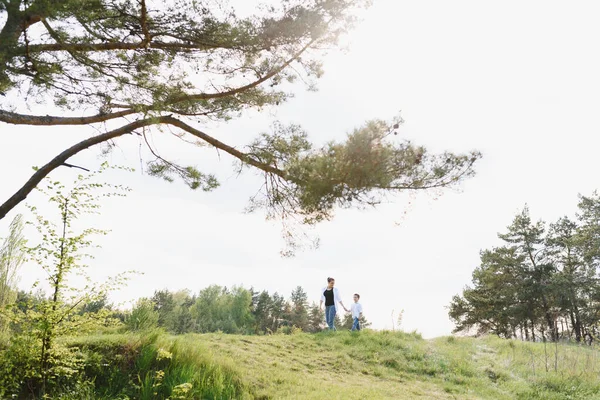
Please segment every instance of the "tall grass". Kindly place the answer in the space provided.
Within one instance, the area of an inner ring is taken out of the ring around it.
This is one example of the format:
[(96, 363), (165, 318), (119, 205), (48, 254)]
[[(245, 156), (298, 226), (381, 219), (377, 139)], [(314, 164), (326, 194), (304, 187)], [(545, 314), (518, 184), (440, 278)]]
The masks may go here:
[(218, 334), (171, 336), (158, 332), (139, 334), (113, 334), (70, 338), (67, 345), (79, 347), (87, 356), (85, 373), (92, 383), (81, 385), (63, 399), (275, 399), (491, 399), (557, 399), (600, 400), (600, 355), (595, 347), (558, 344), (529, 343), (492, 337), (472, 338), (451, 337), (425, 340), (415, 333), (362, 331), (311, 334), (297, 333), (291, 335), (249, 336)]
[[(93, 380), (95, 388), (95, 398), (133, 398), (143, 400), (177, 398), (202, 399), (239, 399), (247, 397), (247, 390), (240, 377), (239, 371), (228, 361), (219, 359), (195, 340), (187, 336), (173, 337), (156, 332), (152, 333), (73, 338), (68, 340), (68, 345), (79, 347), (88, 355), (87, 362), (86, 375)], [(173, 398), (174, 391), (177, 396)]]

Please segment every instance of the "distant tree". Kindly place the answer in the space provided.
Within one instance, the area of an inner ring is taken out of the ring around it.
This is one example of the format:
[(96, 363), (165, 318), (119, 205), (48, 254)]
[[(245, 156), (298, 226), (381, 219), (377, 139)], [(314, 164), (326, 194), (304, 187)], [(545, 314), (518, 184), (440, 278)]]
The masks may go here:
[(325, 318), (324, 311), (319, 308), (318, 303), (317, 305), (314, 301), (310, 306), (308, 310), (308, 323), (307, 332), (314, 333), (322, 331), (323, 329)]
[(196, 299), (196, 301), (190, 310), (196, 326), (199, 332), (215, 332), (218, 328), (218, 322), (221, 318), (221, 297), (223, 290), (223, 288), (217, 285), (212, 285), (200, 291)]
[(112, 308), (111, 304), (108, 303), (108, 297), (107, 293), (102, 293), (96, 298), (90, 300), (83, 305), (80, 310), (80, 314), (91, 313), (97, 313), (103, 310), (111, 310)]
[(301, 329), (304, 331), (308, 330), (309, 321), (308, 310), (308, 295), (301, 286), (298, 286), (292, 291), (290, 300), (291, 304), (290, 321), (289, 321), (291, 325)]
[(255, 330), (254, 323), (254, 318), (252, 314), (252, 295), (250, 291), (241, 287), (234, 287), (230, 290), (216, 285), (212, 285), (200, 291), (195, 303), (191, 306), (190, 311), (196, 327), (199, 332), (210, 332), (221, 331), (227, 333), (250, 333)]
[(190, 295), (190, 292), (186, 290), (181, 290), (173, 294), (173, 298), (175, 305), (171, 313), (170, 324), (165, 328), (174, 333), (181, 334), (195, 331), (195, 325), (190, 308), (195, 302), (195, 297)]
[(344, 317), (337, 313), (334, 319), (334, 324), (337, 330), (338, 329), (343, 328), (342, 318)]
[(26, 257), (25, 246), (25, 239), (23, 235), (23, 222), (22, 215), (17, 215), (10, 224), (9, 229), (9, 234), (0, 247), (0, 333), (7, 331), (9, 324), (8, 319), (1, 313), (9, 306), (14, 304), (17, 297), (17, 292), (18, 272)]
[(522, 327), (528, 332), (528, 321), (535, 320), (535, 310), (529, 307), (534, 305), (526, 298), (526, 287), (523, 282), (522, 267), (523, 256), (518, 254), (516, 248), (501, 247), (490, 250), (481, 251), (481, 265), (475, 269), (472, 276), (473, 286), (464, 288), (462, 296), (454, 296), (449, 309), (449, 315), (456, 325), (455, 332), (468, 331), (475, 328), (478, 334), (491, 333), (504, 337), (512, 337), (517, 326)]
[[(338, 329), (351, 330), (354, 320), (351, 313), (344, 313), (342, 318), (341, 319), (341, 323)], [(365, 318), (367, 317), (363, 314), (359, 319), (361, 329), (363, 329), (368, 327), (372, 324)]]
[(505, 246), (481, 252), (481, 265), (473, 273), (473, 287), (466, 287), (462, 296), (455, 296), (450, 306), (449, 314), (456, 324), (456, 331), (466, 330), (476, 327), (479, 334), (489, 332), (506, 337), (513, 337), (518, 329), (523, 331), (526, 338), (536, 339), (536, 328), (539, 328), (541, 335), (548, 331), (552, 339), (556, 339), (555, 318), (553, 317), (554, 293), (551, 289), (555, 267), (552, 263), (545, 248), (544, 222), (532, 223), (527, 205), (513, 220), (506, 233), (497, 235), (505, 242)]
[(531, 310), (539, 311), (539, 315), (531, 315), (531, 326), (537, 324), (538, 317), (544, 319), (547, 327), (541, 326), (542, 331), (549, 331), (553, 340), (556, 332), (551, 308), (553, 303), (552, 292), (545, 290), (551, 283), (551, 278), (554, 272), (555, 268), (547, 257), (544, 247), (544, 237), (545, 229), (543, 221), (532, 223), (527, 205), (521, 213), (517, 215), (508, 229), (507, 233), (498, 235), (502, 240), (515, 247), (518, 256), (523, 258), (521, 268), (523, 274), (522, 278), (526, 285), (520, 293), (525, 296), (523, 300)]
[(578, 309), (582, 320), (581, 326), (582, 336), (586, 335), (596, 341), (600, 341), (600, 332), (598, 328), (600, 317), (600, 278), (598, 274), (600, 265), (600, 195), (597, 191), (590, 196), (580, 196), (578, 206), (577, 220), (578, 226), (576, 240), (576, 254), (582, 259), (583, 267), (579, 267), (574, 273), (575, 284), (573, 289), (580, 299), (585, 299), (585, 308)]
[(38, 288), (35, 292), (31, 291), (27, 292), (23, 290), (18, 290), (16, 301), (15, 299), (16, 309), (20, 312), (24, 312), (30, 309), (37, 309), (39, 304), (41, 304), (47, 297), (43, 290)]
[(261, 292), (255, 290), (253, 286), (252, 286), (248, 289), (251, 294), (252, 302), (252, 307), (253, 311), (255, 309), (258, 302), (259, 297), (261, 293)]
[(507, 232), (498, 236), (505, 242), (504, 246), (481, 252), (481, 264), (473, 273), (473, 284), (464, 289), (462, 295), (454, 296), (449, 308), (449, 315), (456, 325), (456, 331), (470, 331), (475, 328), (478, 333), (492, 333), (505, 337), (519, 337), (529, 340), (557, 340), (574, 335), (577, 342), (596, 339), (600, 330), (600, 278), (597, 273), (600, 260), (600, 197), (595, 193), (590, 197), (580, 196), (579, 211), (575, 220), (565, 217), (551, 224), (546, 232), (543, 222), (532, 223), (527, 207), (515, 217)]
[(336, 325), (338, 329), (350, 330), (352, 328), (353, 322), (353, 318), (351, 314), (349, 313), (344, 313), (342, 317), (341, 318), (341, 324), (338, 326)]
[(159, 317), (159, 312), (155, 310), (155, 305), (149, 298), (140, 298), (126, 319), (126, 325), (129, 330), (134, 331), (138, 331), (149, 330), (158, 327)]
[(279, 327), (286, 327), (291, 328), (292, 326), (292, 318), (293, 318), (291, 302), (285, 301), (283, 305), (282, 316), (282, 317), (279, 322)]
[(272, 330), (274, 323), (274, 318), (272, 314), (273, 305), (273, 301), (271, 297), (267, 291), (262, 291), (256, 298), (256, 302), (254, 307), (253, 312), (255, 323), (255, 329), (256, 333), (264, 333)]
[(230, 314), (232, 316), (239, 333), (252, 333), (254, 330), (254, 317), (252, 313), (252, 293), (248, 290), (242, 287), (234, 287), (231, 291), (231, 297), (232, 297)]
[(159, 326), (164, 327), (168, 330), (172, 330), (174, 323), (172, 320), (173, 312), (176, 305), (172, 294), (168, 289), (164, 289), (155, 291), (151, 299), (150, 299), (154, 305), (155, 309), (158, 313), (159, 316), (158, 323)]
[(592, 305), (590, 301), (592, 297), (596, 283), (595, 269), (588, 267), (584, 260), (584, 247), (577, 223), (565, 217), (550, 225), (549, 231), (546, 241), (547, 252), (556, 269), (552, 282), (556, 306), (561, 314), (566, 314), (569, 318), (576, 341), (581, 342), (583, 335), (583, 327), (585, 326), (583, 310)]
[(579, 198), (577, 219), (579, 224), (582, 243), (584, 261), (588, 263), (591, 268), (597, 268), (600, 263), (600, 193), (595, 192), (590, 196), (580, 196)]
[(283, 326), (288, 325), (288, 316), (286, 311), (287, 303), (284, 297), (275, 292), (272, 297), (271, 316), (272, 314), (273, 323), (270, 330), (273, 332), (278, 331), (279, 327)]

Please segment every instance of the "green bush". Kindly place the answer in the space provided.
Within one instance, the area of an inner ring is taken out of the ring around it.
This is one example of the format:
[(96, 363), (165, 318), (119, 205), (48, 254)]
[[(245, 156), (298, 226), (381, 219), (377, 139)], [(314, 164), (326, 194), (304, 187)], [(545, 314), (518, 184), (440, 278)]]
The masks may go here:
[(140, 299), (129, 315), (126, 319), (126, 325), (129, 330), (134, 331), (141, 331), (154, 329), (158, 326), (159, 314), (154, 308), (154, 304), (148, 299)]
[(197, 337), (181, 336), (176, 337), (166, 336), (157, 330), (139, 335), (135, 334), (72, 338), (67, 346), (81, 349), (86, 354), (85, 367), (85, 376), (95, 381), (94, 398), (174, 399), (200, 398), (205, 399), (222, 399), (241, 398), (247, 390), (239, 377), (239, 373), (233, 366), (216, 359), (198, 344)]
[[(39, 357), (41, 350), (41, 341), (34, 335), (19, 334), (14, 336), (5, 350), (0, 353), (0, 398), (15, 397), (31, 397), (35, 398), (42, 388), (43, 382), (42, 370), (40, 366)], [(85, 355), (79, 349), (65, 346), (57, 342), (50, 350), (50, 366), (46, 371), (48, 378), (43, 392), (56, 397), (57, 394), (73, 390), (87, 381), (84, 375)]]

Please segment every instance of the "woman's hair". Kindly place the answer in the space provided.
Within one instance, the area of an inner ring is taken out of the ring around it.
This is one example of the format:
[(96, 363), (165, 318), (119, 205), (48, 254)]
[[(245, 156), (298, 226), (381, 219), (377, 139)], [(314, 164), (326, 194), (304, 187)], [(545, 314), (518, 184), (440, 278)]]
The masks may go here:
[(329, 278), (328, 276), (327, 281), (329, 284), (330, 282), (336, 280), (334, 278), (330, 277)]

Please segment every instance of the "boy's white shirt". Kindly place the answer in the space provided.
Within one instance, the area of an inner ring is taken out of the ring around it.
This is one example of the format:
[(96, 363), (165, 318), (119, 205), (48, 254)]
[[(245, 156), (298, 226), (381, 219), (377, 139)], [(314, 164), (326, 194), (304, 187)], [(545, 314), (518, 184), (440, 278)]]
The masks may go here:
[(351, 308), (352, 317), (355, 318), (360, 318), (360, 315), (362, 312), (363, 311), (362, 306), (360, 303), (352, 303)]
[[(338, 289), (334, 287), (333, 289), (334, 297), (334, 304), (336, 308), (336, 314), (338, 313), (339, 307), (339, 302), (342, 302), (341, 297)], [(327, 288), (328, 287), (324, 287), (321, 291), (321, 302), (322, 300), (325, 304), (326, 299), (325, 298), (324, 293)]]

